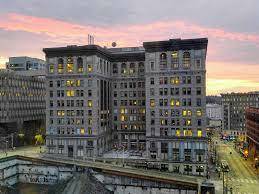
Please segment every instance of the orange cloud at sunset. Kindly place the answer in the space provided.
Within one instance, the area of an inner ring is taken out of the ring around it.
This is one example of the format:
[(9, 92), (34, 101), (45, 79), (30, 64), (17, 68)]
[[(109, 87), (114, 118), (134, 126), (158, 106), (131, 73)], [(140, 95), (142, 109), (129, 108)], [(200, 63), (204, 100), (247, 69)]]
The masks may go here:
[(71, 23), (59, 20), (22, 15), (14, 13), (4, 15), (0, 19), (0, 28), (12, 31), (24, 31), (39, 34), (44, 34), (48, 36), (50, 41), (70, 44), (72, 43), (81, 44), (86, 41), (87, 34), (94, 34), (97, 38), (98, 44), (107, 44), (107, 42), (118, 41), (119, 46), (133, 46), (139, 41), (166, 39), (176, 34), (196, 34), (196, 36), (201, 36), (232, 40), (253, 42), (259, 45), (259, 35), (241, 33), (237, 32), (231, 32), (216, 28), (208, 28), (182, 21), (159, 21), (143, 25), (143, 24), (136, 25), (120, 26), (99, 27), (87, 25), (87, 26)]
[[(0, 15), (0, 29), (12, 32), (24, 32), (38, 36), (44, 40), (45, 45), (39, 44), (37, 49), (33, 48), (30, 53), (26, 53), (26, 55), (43, 58), (42, 47), (65, 46), (71, 44), (76, 44), (83, 45), (87, 44), (87, 34), (93, 34), (95, 37), (95, 43), (104, 46), (111, 47), (111, 42), (116, 41), (119, 47), (128, 46), (140, 46), (144, 41), (161, 40), (180, 37), (185, 38), (208, 37), (209, 41), (207, 63), (207, 94), (218, 94), (223, 92), (259, 90), (259, 63), (256, 57), (254, 57), (256, 52), (254, 48), (259, 48), (259, 34), (229, 31), (224, 29), (207, 27), (183, 20), (168, 20), (156, 21), (144, 24), (133, 24), (101, 26), (83, 25), (55, 19), (31, 16), (14, 13)], [(4, 65), (8, 57), (0, 53), (0, 67)], [(236, 42), (240, 42), (246, 46), (235, 45), (228, 48), (227, 46)], [(247, 46), (252, 44), (252, 54)], [(250, 60), (246, 65), (246, 55)], [(233, 47), (237, 52), (231, 52)], [(14, 56), (14, 53), (9, 54)], [(239, 58), (234, 58), (239, 55)], [(233, 58), (238, 60), (233, 60)]]

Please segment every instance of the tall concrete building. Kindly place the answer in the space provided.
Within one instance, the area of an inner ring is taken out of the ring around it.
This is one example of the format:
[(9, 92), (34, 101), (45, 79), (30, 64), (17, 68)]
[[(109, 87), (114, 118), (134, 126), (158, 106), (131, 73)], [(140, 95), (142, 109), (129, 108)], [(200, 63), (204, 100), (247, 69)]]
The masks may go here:
[(226, 136), (233, 136), (237, 137), (242, 141), (246, 140), (245, 139), (246, 132), (245, 113), (245, 109), (250, 106), (257, 107), (259, 107), (259, 92), (250, 92), (246, 93), (235, 93), (221, 94), (222, 98), (223, 121), (223, 127), (222, 125), (223, 133)]
[(4, 70), (0, 70), (0, 136), (4, 137), (11, 134), (24, 133), (26, 138), (32, 140), (37, 130), (38, 129), (45, 126), (45, 80), (42, 78), (21, 75), (15, 71), (3, 69)]
[(176, 39), (171, 39), (167, 41), (145, 42), (142, 47), (120, 48), (102, 48), (96, 45), (76, 46), (43, 49), (46, 55), (47, 65), (47, 117), (46, 121), (47, 133), (47, 146), (50, 153), (58, 153), (70, 156), (99, 156), (114, 146), (123, 146), (131, 150), (145, 151), (148, 158), (153, 161), (163, 161), (165, 166), (173, 171), (194, 174), (204, 174), (206, 170), (207, 155), (205, 98), (206, 98), (206, 70), (205, 65), (207, 46), (207, 39), (190, 39), (186, 40)]

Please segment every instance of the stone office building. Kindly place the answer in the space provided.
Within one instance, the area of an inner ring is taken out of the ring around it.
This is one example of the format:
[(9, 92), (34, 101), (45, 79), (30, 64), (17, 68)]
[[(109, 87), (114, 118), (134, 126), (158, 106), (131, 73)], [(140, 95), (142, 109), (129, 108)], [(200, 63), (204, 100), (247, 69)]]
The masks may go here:
[(168, 167), (175, 172), (180, 172), (188, 174), (203, 174), (206, 170), (207, 151), (206, 128), (206, 114), (205, 110), (206, 102), (206, 67), (205, 63), (206, 59), (207, 43), (207, 39), (177, 40), (150, 42), (144, 43), (145, 53), (145, 67), (146, 101), (146, 147), (149, 158), (161, 160), (166, 160), (171, 162)]
[(232, 136), (236, 137), (241, 141), (245, 141), (246, 130), (245, 115), (245, 109), (250, 106), (257, 107), (259, 107), (259, 92), (250, 92), (246, 93), (235, 93), (221, 94), (222, 98), (223, 120), (222, 131), (224, 136)]
[(48, 48), (44, 49), (48, 66), (47, 71), (47, 117), (46, 121), (47, 133), (47, 146), (50, 153), (61, 153), (70, 156), (99, 156), (114, 146), (123, 146), (127, 149), (145, 151), (149, 159), (155, 161), (164, 161), (171, 170), (192, 174), (204, 173), (206, 169), (207, 156), (205, 99), (206, 95), (205, 63), (208, 39), (190, 39), (186, 40), (176, 39), (171, 39), (167, 41), (145, 42), (142, 47), (120, 48), (103, 48), (96, 45), (76, 46), (70, 46), (58, 48)]

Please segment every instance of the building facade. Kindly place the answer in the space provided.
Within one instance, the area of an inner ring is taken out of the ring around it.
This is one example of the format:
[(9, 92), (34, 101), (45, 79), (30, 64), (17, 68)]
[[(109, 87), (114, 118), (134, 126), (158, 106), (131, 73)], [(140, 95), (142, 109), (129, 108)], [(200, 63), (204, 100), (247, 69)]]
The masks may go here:
[(12, 133), (25, 133), (25, 137), (32, 138), (33, 140), (33, 134), (37, 132), (35, 130), (45, 126), (45, 79), (41, 78), (26, 76), (21, 75), (15, 71), (3, 69), (4, 70), (0, 70), (0, 133), (2, 138)]
[(40, 59), (28, 57), (27, 56), (24, 56), (20, 57), (11, 57), (10, 56), (9, 61), (6, 65), (6, 69), (10, 69), (16, 71), (20, 71), (37, 70), (45, 70), (46, 66), (45, 61)]
[(206, 110), (207, 118), (214, 120), (222, 120), (222, 106), (218, 104), (206, 104)]
[(176, 40), (153, 42), (144, 43), (145, 53), (146, 107), (146, 147), (149, 158), (160, 160), (170, 161), (169, 167), (172, 171), (177, 172), (196, 174), (205, 172), (207, 156), (206, 121), (206, 114), (205, 110), (206, 102), (206, 70), (205, 66), (207, 46), (207, 39), (185, 40)]
[(259, 106), (258, 108), (252, 107), (248, 107), (250, 108), (246, 108), (245, 115), (246, 121), (247, 139), (249, 147), (249, 156), (250, 156), (255, 160), (256, 164), (257, 165), (258, 165), (259, 153)]
[(50, 153), (60, 153), (70, 156), (79, 156), (96, 157), (102, 155), (104, 151), (108, 150), (113, 147), (122, 146), (127, 149), (145, 152), (147, 157), (152, 161), (163, 161), (171, 171), (195, 174), (202, 174), (206, 173), (207, 152), (205, 99), (206, 95), (206, 71), (205, 64), (208, 39), (192, 39), (188, 40), (172, 39), (167, 41), (147, 42), (143, 43), (144, 47), (118, 48), (106, 49), (95, 45), (79, 46), (71, 46), (59, 48), (50, 48), (44, 49), (47, 62), (47, 117), (46, 121), (47, 133), (47, 139), (46, 143)]
[(221, 94), (222, 98), (223, 121), (223, 125), (222, 127), (223, 133), (225, 136), (229, 136), (229, 135), (237, 137), (242, 141), (246, 140), (245, 139), (246, 131), (245, 113), (245, 109), (250, 106), (257, 107), (259, 107), (259, 92), (251, 92), (247, 93), (237, 93)]

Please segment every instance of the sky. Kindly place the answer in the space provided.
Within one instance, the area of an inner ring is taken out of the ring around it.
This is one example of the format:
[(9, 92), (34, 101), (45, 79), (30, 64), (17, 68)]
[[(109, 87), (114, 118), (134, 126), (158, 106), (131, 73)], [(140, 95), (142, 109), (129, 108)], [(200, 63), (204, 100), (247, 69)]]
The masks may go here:
[(173, 38), (198, 38), (205, 37), (209, 39), (207, 55), (207, 95), (216, 95), (227, 92), (243, 92), (259, 90), (259, 0), (197, 0), (193, 1), (189, 0), (111, 0), (22, 0), (0, 0), (0, 67), (3, 67), (9, 56), (30, 56), (44, 59), (42, 48), (72, 45), (87, 45), (87, 34), (95, 35), (95, 44), (111, 47), (111, 43), (115, 41), (118, 47), (129, 46), (141, 46), (144, 41), (166, 40)]

